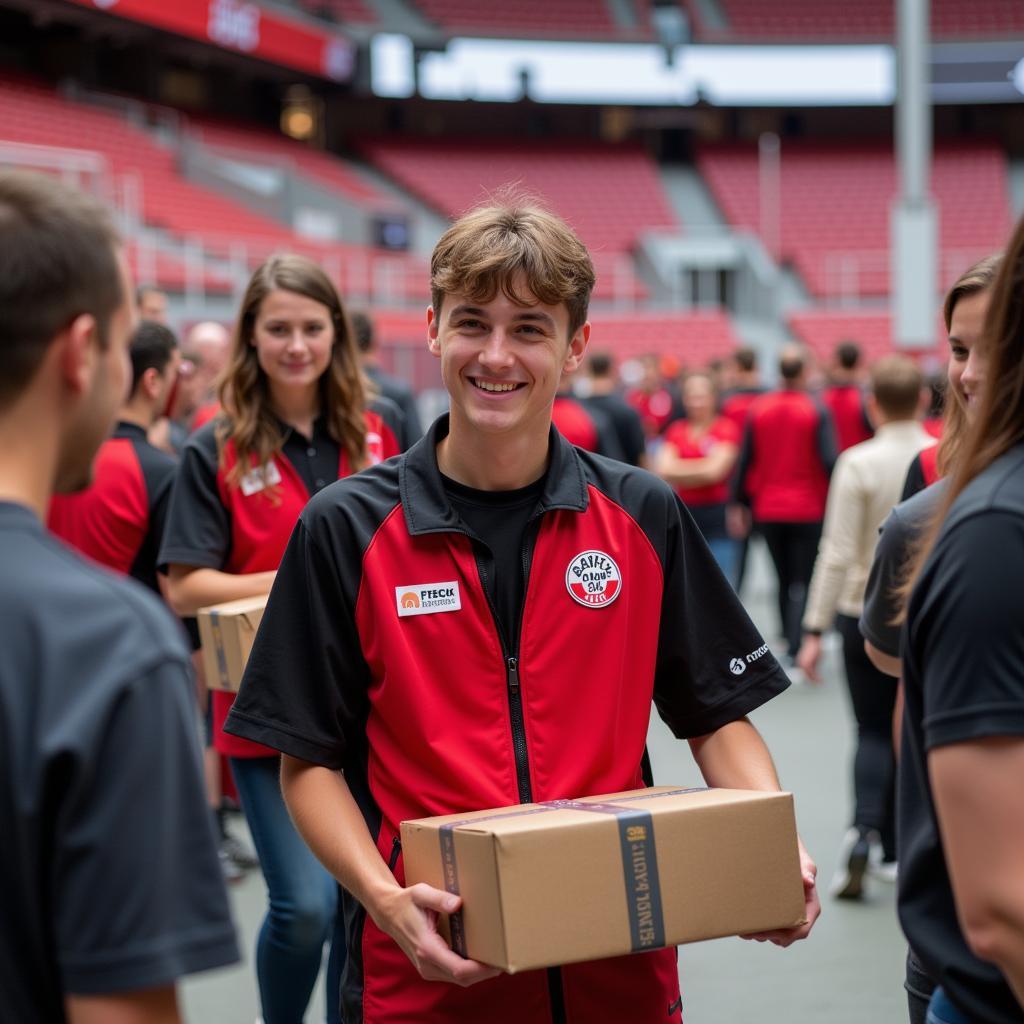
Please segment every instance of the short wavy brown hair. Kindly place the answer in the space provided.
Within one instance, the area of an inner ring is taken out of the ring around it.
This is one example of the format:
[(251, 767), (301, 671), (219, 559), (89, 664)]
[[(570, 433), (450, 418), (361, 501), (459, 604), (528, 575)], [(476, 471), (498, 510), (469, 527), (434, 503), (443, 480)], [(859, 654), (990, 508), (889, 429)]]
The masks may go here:
[[(481, 206), (464, 215), (449, 228), (436, 245), (431, 260), (431, 295), (434, 312), (439, 315), (445, 295), (460, 293), (479, 303), (491, 302), (500, 289), (508, 299), (519, 306), (531, 305), (531, 298), (552, 306), (564, 303), (568, 311), (570, 338), (586, 321), (596, 275), (588, 251), (566, 222), (534, 203), (514, 202)], [(516, 290), (520, 277), (529, 294)]]

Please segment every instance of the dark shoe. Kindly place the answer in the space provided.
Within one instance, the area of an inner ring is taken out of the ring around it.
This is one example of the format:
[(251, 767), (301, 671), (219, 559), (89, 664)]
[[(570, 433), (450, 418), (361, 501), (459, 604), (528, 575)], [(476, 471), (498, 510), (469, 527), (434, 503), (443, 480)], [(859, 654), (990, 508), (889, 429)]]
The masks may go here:
[(839, 866), (830, 886), (830, 893), (835, 899), (858, 900), (863, 896), (865, 875), (867, 874), (872, 843), (872, 832), (855, 826), (848, 831), (844, 837), (840, 850)]

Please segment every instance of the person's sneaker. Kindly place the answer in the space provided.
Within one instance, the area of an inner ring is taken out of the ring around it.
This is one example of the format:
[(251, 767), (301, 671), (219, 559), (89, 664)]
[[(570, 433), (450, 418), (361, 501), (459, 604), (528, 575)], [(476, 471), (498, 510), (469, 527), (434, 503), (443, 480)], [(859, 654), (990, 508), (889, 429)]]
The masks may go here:
[(259, 860), (255, 852), (246, 845), (243, 841), (226, 832), (220, 841), (219, 846), (222, 856), (226, 856), (237, 868), (244, 872), (259, 867)]
[(232, 859), (224, 849), (218, 849), (218, 856), (224, 881), (231, 884), (241, 881), (245, 877), (246, 871), (234, 863)]
[(855, 826), (845, 834), (840, 848), (839, 865), (830, 886), (830, 893), (835, 899), (857, 900), (862, 897), (864, 889), (864, 878), (868, 870), (872, 841), (872, 832)]

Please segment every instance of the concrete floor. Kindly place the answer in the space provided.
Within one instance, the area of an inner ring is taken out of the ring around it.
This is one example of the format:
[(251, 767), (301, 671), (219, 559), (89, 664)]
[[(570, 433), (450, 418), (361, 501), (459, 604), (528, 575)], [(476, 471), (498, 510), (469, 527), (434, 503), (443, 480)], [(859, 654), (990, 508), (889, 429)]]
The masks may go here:
[[(818, 862), (824, 911), (810, 939), (786, 950), (732, 938), (681, 947), (680, 970), (686, 1024), (799, 1024), (826, 1021), (830, 1024), (900, 1024), (907, 1019), (902, 985), (904, 946), (894, 912), (894, 885), (873, 881), (863, 902), (851, 905), (830, 900), (826, 891), (849, 815), (852, 721), (836, 649), (828, 645), (822, 687), (795, 686), (755, 714), (754, 719), (772, 749), (783, 785), (795, 794), (798, 823), (804, 842)], [(259, 1010), (251, 964), (254, 937), (264, 909), (265, 889), (257, 872), (232, 888), (232, 902), (247, 961), (239, 967), (198, 976), (183, 983), (183, 1008), (191, 1024), (254, 1024)], [(677, 742), (655, 716), (648, 741), (658, 784), (700, 784), (687, 744)], [(764, 551), (756, 549), (743, 599), (768, 639), (778, 632), (772, 597), (773, 581)], [(307, 1016), (307, 1024), (320, 1024), (324, 1019), (322, 983)]]

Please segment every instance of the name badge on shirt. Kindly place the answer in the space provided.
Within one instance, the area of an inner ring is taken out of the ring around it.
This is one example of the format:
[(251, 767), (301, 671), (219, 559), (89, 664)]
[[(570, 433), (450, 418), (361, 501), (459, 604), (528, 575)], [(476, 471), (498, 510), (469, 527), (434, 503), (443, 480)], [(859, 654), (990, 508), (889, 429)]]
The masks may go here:
[(444, 612), (461, 610), (461, 601), (458, 581), (443, 582), (395, 587), (397, 613), (399, 617), (434, 614)]
[(274, 486), (281, 483), (282, 478), (279, 470), (275, 462), (271, 461), (264, 466), (253, 470), (241, 478), (240, 487), (243, 495), (247, 497), (257, 493), (269, 486)]

